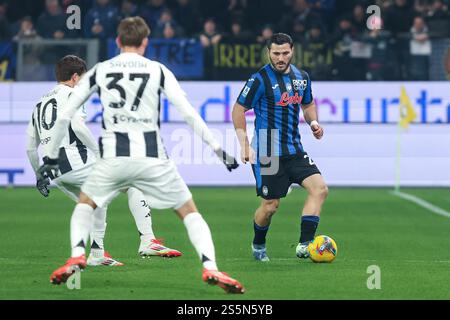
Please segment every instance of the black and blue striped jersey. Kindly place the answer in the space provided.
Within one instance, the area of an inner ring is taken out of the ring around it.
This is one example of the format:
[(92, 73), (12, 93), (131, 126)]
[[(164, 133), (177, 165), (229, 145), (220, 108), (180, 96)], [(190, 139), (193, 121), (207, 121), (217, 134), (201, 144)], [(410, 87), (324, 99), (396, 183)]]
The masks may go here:
[(301, 105), (307, 105), (313, 102), (313, 98), (311, 88), (311, 82), (308, 74), (304, 71), (297, 68), (293, 65), (290, 65), (290, 72), (283, 74), (274, 70), (270, 64), (267, 64), (256, 73), (252, 75), (242, 90), (237, 100), (238, 103), (248, 109), (253, 109), (255, 114), (255, 133), (252, 142), (252, 146), (257, 152), (258, 156), (283, 156), (297, 154), (303, 151), (301, 140), (298, 128), (299, 122), (299, 116)]

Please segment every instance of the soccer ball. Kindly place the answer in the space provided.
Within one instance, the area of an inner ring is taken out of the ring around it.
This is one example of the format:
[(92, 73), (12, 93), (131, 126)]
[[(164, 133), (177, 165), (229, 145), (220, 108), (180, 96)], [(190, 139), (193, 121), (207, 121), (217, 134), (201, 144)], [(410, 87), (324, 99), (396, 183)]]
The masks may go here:
[(308, 249), (309, 255), (312, 261), (317, 262), (332, 262), (335, 258), (337, 254), (337, 246), (335, 241), (331, 237), (324, 235), (320, 235), (315, 237), (313, 241), (308, 245)]

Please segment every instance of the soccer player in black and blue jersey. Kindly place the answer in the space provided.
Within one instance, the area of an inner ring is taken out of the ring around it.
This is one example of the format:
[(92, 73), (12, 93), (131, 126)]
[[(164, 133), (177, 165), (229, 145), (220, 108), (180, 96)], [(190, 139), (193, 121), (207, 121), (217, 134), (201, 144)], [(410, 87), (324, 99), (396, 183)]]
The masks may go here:
[[(320, 211), (328, 193), (328, 189), (318, 169), (312, 160), (304, 150), (301, 142), (298, 128), (300, 108), (316, 139), (321, 139), (323, 135), (323, 129), (318, 122), (316, 107), (312, 96), (311, 82), (307, 73), (297, 68), (290, 63), (293, 55), (293, 42), (290, 36), (282, 33), (273, 35), (268, 44), (268, 52), (270, 63), (261, 68), (258, 72), (252, 75), (241, 92), (234, 106), (232, 115), (235, 128), (241, 148), (241, 159), (243, 163), (251, 162), (256, 182), (257, 195), (262, 197), (261, 206), (255, 211), (254, 224), (254, 237), (252, 245), (253, 254), (256, 260), (263, 261), (269, 261), (266, 251), (266, 237), (272, 217), (275, 213), (280, 203), (280, 198), (285, 197), (291, 184), (297, 183), (309, 192), (302, 211), (299, 243), (296, 249), (296, 254), (300, 259), (309, 257), (307, 246), (314, 238), (319, 221)], [(255, 114), (255, 133), (250, 147), (247, 135), (245, 113), (248, 109), (253, 109)]]

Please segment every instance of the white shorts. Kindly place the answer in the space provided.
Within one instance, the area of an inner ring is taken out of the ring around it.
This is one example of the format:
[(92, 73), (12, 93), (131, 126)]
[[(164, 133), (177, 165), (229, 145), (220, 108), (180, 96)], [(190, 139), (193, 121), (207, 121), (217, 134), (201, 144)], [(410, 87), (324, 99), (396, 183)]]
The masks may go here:
[(87, 179), (80, 189), (95, 202), (97, 206), (104, 207), (108, 205), (118, 194), (122, 190), (130, 187), (134, 187), (143, 192), (151, 208), (162, 209), (172, 208), (177, 209), (191, 199), (192, 195), (180, 175), (173, 161), (155, 158), (138, 158), (120, 157), (116, 158), (101, 159), (97, 161)]
[(67, 195), (72, 199), (77, 202), (78, 202), (80, 191), (81, 193), (81, 187), (88, 177), (92, 171), (94, 164), (89, 164), (79, 169), (70, 171), (57, 178), (52, 180), (61, 191)]

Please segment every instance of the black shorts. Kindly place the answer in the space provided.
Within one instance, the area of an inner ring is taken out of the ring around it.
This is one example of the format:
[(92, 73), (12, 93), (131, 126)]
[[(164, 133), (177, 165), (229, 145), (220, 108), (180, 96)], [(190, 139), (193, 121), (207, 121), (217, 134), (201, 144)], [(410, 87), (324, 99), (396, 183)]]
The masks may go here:
[(262, 159), (252, 166), (253, 171), (256, 181), (256, 187), (257, 195), (265, 199), (277, 199), (285, 197), (290, 186), (293, 183), (302, 184), (303, 180), (312, 175), (316, 174), (320, 174), (320, 171), (305, 151), (294, 155), (277, 157), (273, 157), (271, 161), (267, 164), (267, 159)]

